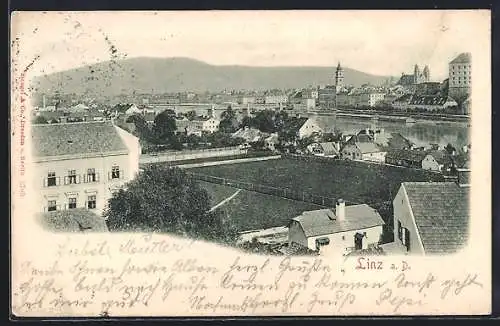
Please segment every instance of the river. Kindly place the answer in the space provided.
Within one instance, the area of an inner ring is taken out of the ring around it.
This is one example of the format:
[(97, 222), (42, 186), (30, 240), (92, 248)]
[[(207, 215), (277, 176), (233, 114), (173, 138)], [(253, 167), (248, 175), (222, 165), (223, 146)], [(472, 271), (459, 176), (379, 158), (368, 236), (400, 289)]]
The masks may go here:
[[(449, 143), (456, 147), (460, 147), (470, 144), (470, 128), (467, 122), (455, 122), (422, 120), (418, 120), (412, 124), (407, 124), (403, 122), (397, 122), (378, 120), (375, 127), (383, 129), (386, 132), (398, 132), (416, 144), (416, 146), (427, 146), (431, 143), (439, 144), (441, 148)], [(353, 133), (365, 128), (373, 127), (371, 119), (353, 117), (337, 116), (336, 121), (336, 128), (344, 133)], [(176, 108), (176, 112), (185, 112), (195, 109), (198, 114), (207, 114), (209, 106), (200, 108), (192, 107)], [(242, 107), (235, 110), (239, 121), (244, 116)], [(213, 111), (218, 118), (226, 108), (218, 107)]]
[[(445, 146), (450, 143), (456, 147), (461, 147), (470, 144), (470, 128), (466, 122), (437, 122), (426, 120), (417, 120), (417, 122), (412, 124), (407, 124), (403, 122), (395, 122), (378, 120), (375, 127), (382, 129), (386, 132), (398, 132), (418, 146), (427, 146), (431, 143), (435, 143), (440, 145), (440, 147)], [(373, 127), (372, 122), (368, 119), (349, 117), (337, 117), (336, 122), (336, 126), (342, 133), (352, 133), (365, 128)]]

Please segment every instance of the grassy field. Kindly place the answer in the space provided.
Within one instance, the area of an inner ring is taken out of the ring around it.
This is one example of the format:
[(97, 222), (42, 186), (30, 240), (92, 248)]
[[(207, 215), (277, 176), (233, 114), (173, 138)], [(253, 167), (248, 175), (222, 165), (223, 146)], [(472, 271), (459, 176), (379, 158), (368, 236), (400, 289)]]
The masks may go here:
[[(236, 224), (239, 231), (244, 231), (267, 228), (286, 225), (290, 219), (301, 214), (303, 211), (323, 208), (317, 205), (285, 199), (269, 195), (243, 190), (231, 200), (217, 209), (231, 218)], [(213, 206), (235, 193), (238, 189), (232, 187), (219, 185), (200, 181), (201, 186), (206, 189), (211, 198)]]
[(409, 169), (396, 167), (346, 161), (320, 162), (309, 162), (290, 159), (277, 160), (195, 168), (188, 171), (259, 184), (286, 188), (298, 189), (324, 196), (345, 199), (348, 203), (363, 203), (374, 204), (386, 201), (392, 201), (402, 182), (407, 181), (441, 181), (441, 176), (420, 170)]

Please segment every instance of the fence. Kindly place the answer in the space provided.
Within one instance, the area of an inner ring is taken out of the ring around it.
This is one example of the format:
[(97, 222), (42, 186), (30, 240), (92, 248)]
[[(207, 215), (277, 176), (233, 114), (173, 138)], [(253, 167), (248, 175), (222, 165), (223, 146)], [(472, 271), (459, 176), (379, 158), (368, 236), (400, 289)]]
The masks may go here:
[(193, 150), (171, 151), (167, 151), (161, 152), (154, 154), (141, 154), (141, 163), (167, 162), (168, 161), (184, 161), (198, 159), (217, 157), (224, 157), (229, 156), (244, 155), (248, 153), (248, 150), (237, 147), (223, 147), (225, 148), (202, 149)]
[(187, 172), (188, 175), (197, 180), (243, 189), (269, 195), (279, 196), (279, 197), (311, 203), (327, 207), (333, 207), (337, 201), (333, 198), (319, 195), (295, 189), (276, 187), (246, 182), (225, 178), (213, 176), (190, 172)]

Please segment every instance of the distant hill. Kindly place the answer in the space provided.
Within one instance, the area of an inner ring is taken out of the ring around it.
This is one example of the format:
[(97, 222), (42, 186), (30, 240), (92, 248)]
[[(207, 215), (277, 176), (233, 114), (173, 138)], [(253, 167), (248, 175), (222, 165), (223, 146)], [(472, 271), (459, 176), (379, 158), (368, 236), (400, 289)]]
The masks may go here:
[[(332, 83), (335, 67), (262, 67), (240, 66), (218, 66), (187, 58), (155, 58), (139, 57), (117, 61), (108, 61), (39, 77), (33, 80), (32, 86), (36, 89), (39, 94), (59, 89), (63, 93), (71, 93), (80, 94), (88, 92), (93, 94), (112, 95), (135, 92), (140, 93), (163, 93), (187, 91), (218, 91), (226, 89), (244, 89), (248, 90), (281, 89), (295, 88)], [(367, 83), (378, 85), (385, 82), (389, 77), (372, 75), (348, 68), (344, 68), (345, 83), (357, 86)]]

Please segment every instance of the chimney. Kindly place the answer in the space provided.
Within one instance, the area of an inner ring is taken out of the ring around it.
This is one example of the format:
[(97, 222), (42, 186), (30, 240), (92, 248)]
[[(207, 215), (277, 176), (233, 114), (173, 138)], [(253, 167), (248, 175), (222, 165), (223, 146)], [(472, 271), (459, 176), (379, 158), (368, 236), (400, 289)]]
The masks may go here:
[(469, 187), (470, 185), (470, 169), (464, 168), (458, 168), (457, 171), (458, 177), (457, 182), (459, 187)]
[(336, 207), (335, 212), (338, 220), (340, 221), (344, 221), (345, 219), (345, 203), (343, 199), (338, 199), (336, 203)]
[(46, 106), (46, 96), (44, 93), (43, 98), (43, 107), (45, 110)]
[(67, 117), (65, 116), (61, 116), (59, 120), (61, 124), (62, 123), (67, 123)]
[(86, 122), (88, 121), (88, 116), (86, 115), (83, 116), (83, 121)]

